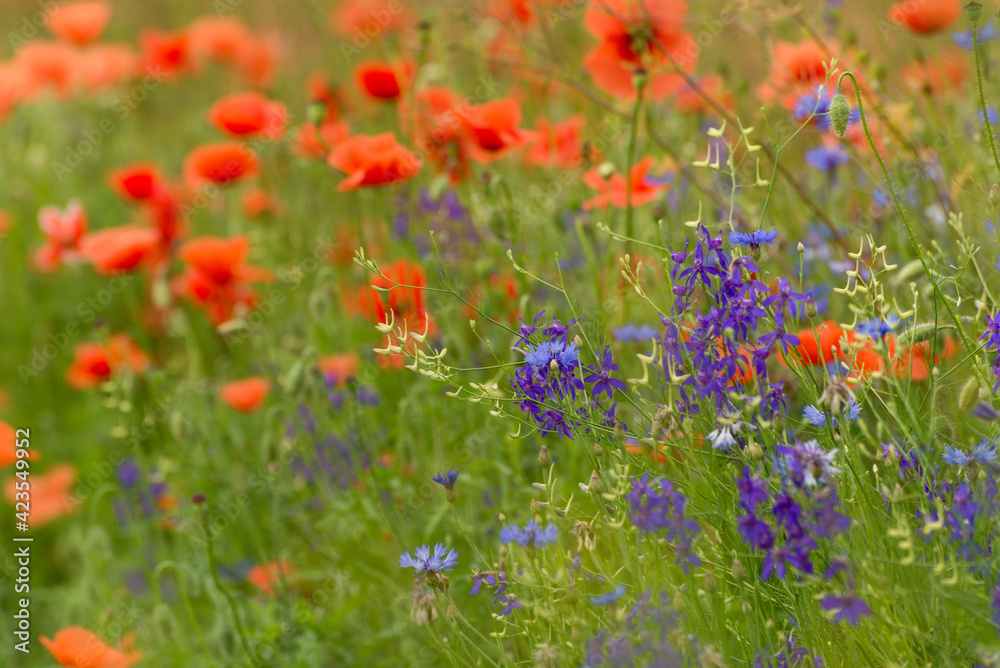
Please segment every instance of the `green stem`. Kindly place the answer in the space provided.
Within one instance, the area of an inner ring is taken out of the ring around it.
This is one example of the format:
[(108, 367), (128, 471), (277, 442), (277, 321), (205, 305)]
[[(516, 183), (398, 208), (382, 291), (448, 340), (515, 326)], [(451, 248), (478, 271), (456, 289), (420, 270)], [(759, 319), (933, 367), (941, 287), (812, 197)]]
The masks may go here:
[(978, 45), (978, 33), (976, 24), (974, 22), (972, 28), (974, 58), (975, 62), (977, 78), (979, 97), (984, 122), (998, 176), (1000, 178), (1000, 159), (998, 156), (995, 144), (991, 125), (987, 111), (983, 89), (982, 75), (980, 67), (980, 61)]
[[(915, 251), (924, 272), (933, 287), (936, 296), (940, 296), (959, 334), (966, 349), (972, 351), (975, 347), (964, 328), (961, 321), (950, 303), (943, 295), (928, 266), (922, 250), (902, 207), (886, 166), (872, 138), (866, 119), (860, 94), (860, 87), (853, 72), (844, 71), (838, 79), (837, 93), (840, 95), (843, 77), (850, 76), (854, 85), (861, 121), (867, 139), (878, 161), (886, 181), (896, 209), (902, 221), (909, 240)], [(973, 367), (981, 382), (988, 386), (989, 384), (978, 364), (973, 363)]]
[(211, 533), (207, 518), (207, 513), (202, 512), (201, 517), (207, 543), (207, 552), (212, 578), (216, 587), (227, 601), (232, 613), (237, 631), (245, 651), (248, 657), (252, 657), (252, 652), (235, 602), (230, 593), (224, 588), (218, 575), (218, 571), (217, 564), (214, 553), (214, 538)]
[[(632, 112), (629, 142), (627, 152), (625, 229), (626, 235), (630, 240), (633, 236), (632, 174), (639, 119), (642, 105), (645, 83), (637, 77), (636, 84), (636, 101)], [(627, 252), (631, 253), (631, 241), (626, 241)]]

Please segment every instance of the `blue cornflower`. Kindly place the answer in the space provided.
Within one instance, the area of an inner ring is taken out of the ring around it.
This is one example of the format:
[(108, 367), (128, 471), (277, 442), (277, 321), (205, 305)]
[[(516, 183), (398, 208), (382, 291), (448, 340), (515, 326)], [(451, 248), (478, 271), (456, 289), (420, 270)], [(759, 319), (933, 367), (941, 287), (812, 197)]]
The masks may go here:
[(516, 543), (522, 547), (529, 547), (542, 548), (558, 539), (559, 535), (558, 528), (552, 524), (545, 528), (540, 527), (535, 520), (531, 519), (525, 525), (523, 530), (517, 525), (509, 525), (502, 528), (499, 533), (499, 538), (502, 543)]
[(603, 606), (612, 604), (616, 602), (624, 595), (626, 588), (623, 584), (619, 584), (614, 591), (608, 592), (595, 597), (590, 597), (590, 601), (595, 605)]
[(833, 171), (836, 168), (849, 162), (849, 155), (845, 149), (839, 145), (833, 146), (823, 146), (808, 150), (805, 157), (808, 165), (816, 169), (827, 172)]
[(973, 460), (966, 451), (959, 450), (950, 446), (946, 446), (944, 455), (942, 457), (945, 463), (956, 466), (966, 466)]
[(861, 616), (870, 615), (872, 614), (871, 610), (867, 604), (860, 599), (849, 594), (844, 596), (827, 595), (820, 603), (821, 607), (825, 610), (831, 611), (836, 610), (833, 620), (836, 624), (846, 619), (852, 626), (857, 624)]
[(896, 330), (901, 321), (896, 315), (888, 315), (885, 320), (874, 318), (858, 324), (855, 328), (856, 332), (874, 339), (884, 340), (886, 335)]
[(798, 442), (791, 446), (776, 446), (783, 459), (781, 464), (792, 483), (799, 487), (816, 487), (819, 482), (826, 482), (842, 471), (832, 465), (838, 449), (826, 450), (815, 440), (804, 442)]
[(611, 377), (611, 372), (619, 370), (619, 366), (614, 363), (610, 347), (605, 347), (602, 355), (600, 367), (593, 365), (587, 368), (592, 372), (583, 379), (588, 383), (593, 383), (592, 396), (594, 400), (598, 400), (601, 395), (606, 395), (609, 401), (613, 398), (613, 390), (617, 389), (624, 392), (628, 389), (623, 381)]
[(614, 329), (613, 332), (615, 339), (622, 342), (628, 342), (647, 343), (652, 339), (658, 338), (658, 330), (652, 326), (644, 325), (625, 324)]
[(738, 245), (744, 245), (754, 247), (758, 247), (763, 244), (773, 244), (778, 236), (778, 230), (767, 230), (759, 229), (749, 233), (733, 231), (730, 234), (728, 239), (731, 244)]
[(742, 474), (736, 478), (737, 488), (740, 494), (740, 505), (747, 510), (753, 512), (759, 504), (767, 502), (770, 498), (767, 489), (767, 482), (753, 475), (749, 466), (745, 466)]
[(406, 552), (399, 556), (399, 567), (412, 567), (418, 575), (426, 576), (450, 571), (457, 565), (458, 555), (454, 550), (439, 543), (434, 546), (433, 552), (429, 546), (424, 545), (415, 549), (415, 557)]
[[(972, 29), (964, 32), (957, 32), (952, 35), (954, 42), (961, 48), (969, 51), (973, 50), (973, 41)], [(978, 40), (980, 44), (995, 39), (998, 35), (997, 31), (992, 22), (987, 20), (983, 26), (978, 29)]]
[(738, 529), (744, 539), (752, 548), (766, 550), (770, 549), (774, 541), (774, 537), (768, 524), (757, 517), (752, 511), (741, 516), (738, 523)]
[(846, 415), (851, 422), (855, 421), (859, 418), (862, 406), (852, 397), (849, 401), (848, 405), (845, 410)]
[(455, 470), (448, 470), (443, 474), (438, 472), (431, 480), (441, 485), (447, 489), (453, 489), (457, 481), (459, 471)]
[(812, 405), (807, 405), (803, 411), (803, 417), (811, 425), (821, 428), (825, 426), (827, 422), (827, 415)]
[[(991, 125), (996, 125), (998, 121), (998, 117), (997, 110), (991, 106), (987, 106), (987, 114), (989, 121)], [(978, 112), (979, 120), (983, 120), (983, 113), (981, 109)]]

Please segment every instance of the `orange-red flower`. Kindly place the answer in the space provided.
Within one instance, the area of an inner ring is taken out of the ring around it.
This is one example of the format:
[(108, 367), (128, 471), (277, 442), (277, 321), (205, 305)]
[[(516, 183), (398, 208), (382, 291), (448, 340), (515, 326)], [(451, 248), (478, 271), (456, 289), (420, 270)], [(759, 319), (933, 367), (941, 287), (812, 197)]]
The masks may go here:
[(404, 146), (398, 143), (394, 135), (390, 133), (376, 135), (354, 135), (333, 148), (328, 157), (328, 163), (348, 175), (337, 187), (337, 191), (350, 191), (366, 186), (378, 186), (407, 181), (417, 174), (422, 166), (420, 160)]
[(242, 204), (244, 212), (248, 218), (258, 218), (266, 214), (276, 215), (280, 213), (283, 207), (281, 201), (274, 195), (262, 189), (256, 188), (245, 192), (242, 197)]
[(76, 668), (128, 668), (142, 659), (141, 653), (114, 648), (103, 641), (95, 634), (83, 627), (71, 626), (62, 629), (56, 633), (53, 639), (42, 636), (39, 640), (52, 654), (59, 665)]
[(902, 80), (907, 89), (913, 93), (920, 93), (933, 96), (941, 95), (951, 91), (960, 91), (968, 76), (967, 56), (956, 49), (944, 52), (933, 58), (923, 58), (903, 68), (900, 74)]
[(241, 380), (233, 381), (222, 386), (219, 390), (219, 398), (234, 410), (243, 413), (253, 412), (260, 408), (266, 398), (271, 385), (267, 379), (259, 377), (250, 377)]
[(247, 176), (255, 175), (260, 169), (255, 153), (245, 145), (234, 142), (220, 142), (203, 145), (192, 150), (185, 159), (183, 168), (185, 180), (192, 189), (210, 182), (222, 185), (239, 180)]
[(151, 199), (158, 190), (163, 187), (164, 179), (157, 165), (150, 162), (136, 162), (111, 171), (108, 176), (108, 181), (113, 190), (125, 201), (139, 202)]
[(359, 363), (357, 355), (350, 353), (343, 353), (321, 356), (317, 361), (327, 383), (342, 387), (348, 379), (356, 375)]
[(38, 39), (34, 39), (21, 46), (15, 57), (30, 84), (30, 88), (24, 94), (29, 97), (48, 88), (61, 97), (66, 97), (72, 92), (77, 70), (78, 50), (67, 43)]
[(245, 263), (249, 250), (249, 241), (242, 236), (232, 238), (202, 237), (190, 240), (180, 248), (179, 257), (186, 265), (184, 273), (175, 280), (173, 286), (175, 292), (187, 298), (206, 313), (214, 324), (218, 325), (232, 318), (237, 307), (251, 309), (257, 304), (257, 296), (250, 283), (256, 281), (271, 280), (271, 273)]
[(344, 120), (324, 120), (318, 131), (314, 124), (307, 122), (299, 126), (292, 147), (292, 152), (301, 157), (312, 158), (322, 158), (328, 155), (332, 147), (336, 146), (349, 137), (349, 127)]
[(158, 76), (168, 80), (172, 80), (189, 73), (194, 69), (189, 38), (184, 31), (165, 32), (154, 29), (146, 29), (139, 34), (139, 40), (141, 51), (140, 61), (142, 71), (154, 73)]
[[(767, 79), (758, 87), (757, 94), (762, 101), (770, 102), (776, 99), (786, 108), (792, 109), (800, 97), (807, 93), (815, 94), (818, 87), (826, 83), (826, 67), (832, 59), (820, 45), (810, 39), (796, 43), (781, 41), (776, 43), (771, 54), (771, 66)], [(826, 40), (825, 45), (843, 67), (847, 59), (837, 40)], [(850, 100), (854, 93), (853, 82), (849, 79), (845, 79), (843, 92)], [(863, 82), (861, 75), (858, 79)]]
[(526, 138), (525, 134), (519, 127), (521, 116), (520, 103), (513, 99), (505, 98), (461, 109), (461, 116), (465, 132), (470, 139), (471, 157), (480, 162), (489, 162), (499, 158), (511, 149), (522, 145)]
[(126, 334), (113, 334), (105, 343), (82, 343), (76, 346), (74, 353), (74, 359), (67, 372), (67, 383), (75, 389), (85, 389), (94, 387), (112, 378), (113, 375), (126, 371), (134, 373), (141, 373), (149, 367), (150, 362), (147, 356)]
[[(589, 187), (599, 191), (599, 194), (583, 203), (583, 209), (615, 207), (616, 208), (626, 208), (628, 203), (628, 181), (624, 174), (616, 173), (605, 179), (596, 168), (583, 174), (583, 182)], [(646, 157), (632, 166), (631, 173), (631, 203), (634, 208), (653, 202), (659, 194), (666, 191), (667, 185), (648, 183), (646, 179), (653, 165), (653, 157)]]
[(98, 43), (79, 49), (76, 66), (76, 78), (80, 87), (88, 93), (93, 94), (120, 86), (135, 74), (139, 57), (129, 46), (118, 44), (102, 44)]
[(962, 2), (958, 0), (904, 0), (894, 4), (889, 11), (889, 17), (892, 22), (902, 26), (917, 34), (931, 34), (944, 30), (953, 24), (958, 17), (962, 10)]
[[(0, 470), (15, 464), (17, 460), (16, 435), (16, 431), (12, 426), (1, 420), (0, 421)], [(38, 451), (32, 447), (24, 449), (28, 453), (27, 458), (33, 461), (39, 458)]]
[(675, 92), (685, 81), (675, 69), (674, 62), (687, 72), (693, 69), (698, 57), (698, 44), (683, 28), (688, 7), (684, 0), (592, 0), (584, 16), (585, 28), (601, 42), (584, 57), (584, 65), (596, 85), (607, 93), (631, 101), (637, 97), (632, 76), (640, 66), (649, 73), (644, 95), (648, 99), (661, 99)]
[(41, 271), (52, 271), (59, 268), (64, 262), (80, 261), (79, 243), (88, 228), (88, 220), (82, 204), (78, 199), (71, 199), (64, 210), (54, 206), (43, 206), (39, 212), (38, 219), (39, 226), (46, 239), (46, 243), (34, 253), (34, 266)]
[(79, 45), (87, 44), (99, 38), (103, 32), (111, 13), (111, 6), (102, 0), (85, 0), (56, 6), (49, 14), (47, 27), (51, 33), (64, 41)]
[(132, 271), (155, 256), (161, 241), (160, 233), (154, 229), (138, 225), (124, 225), (87, 234), (80, 240), (80, 251), (85, 258), (91, 262), (98, 274), (108, 276), (120, 272)]
[(368, 61), (358, 65), (354, 70), (354, 74), (358, 87), (372, 99), (383, 101), (396, 100), (409, 85), (413, 69), (412, 65), (406, 61), (395, 63), (376, 61)]
[[(76, 468), (71, 464), (61, 462), (43, 473), (32, 472), (30, 480), (30, 506), (28, 512), (28, 524), (33, 528), (41, 527), (77, 510), (78, 506), (71, 493), (77, 477)], [(4, 482), (4, 496), (12, 505), (17, 502), (17, 477), (9, 477)]]
[[(417, 145), (422, 149), (439, 172), (448, 174), (452, 183), (458, 183), (468, 175), (469, 141), (462, 132), (462, 120), (459, 112), (468, 107), (468, 102), (459, 94), (443, 86), (429, 86), (418, 91), (415, 95), (415, 104)], [(405, 128), (411, 121), (409, 105), (400, 104), (400, 122)]]
[(530, 136), (528, 149), (525, 156), (526, 161), (533, 165), (555, 167), (566, 169), (579, 166), (584, 161), (582, 134), (586, 119), (580, 114), (575, 114), (555, 124), (544, 118), (539, 119), (536, 125), (537, 130)]
[(267, 596), (273, 596), (275, 592), (275, 587), (279, 586), (283, 580), (287, 580), (296, 571), (287, 560), (280, 560), (256, 565), (247, 572), (247, 581)]
[[(329, 24), (333, 31), (340, 36), (354, 40), (354, 48), (360, 50), (375, 40), (380, 39), (388, 34), (406, 29), (413, 23), (412, 15), (404, 9), (404, 3), (390, 0), (347, 0), (335, 5), (329, 16)], [(346, 45), (349, 50), (352, 45)]]
[(251, 137), (272, 140), (279, 138), (285, 131), (288, 121), (288, 111), (283, 103), (270, 100), (258, 92), (250, 92), (229, 95), (218, 99), (211, 108), (208, 115), (210, 123), (223, 132), (235, 138)]

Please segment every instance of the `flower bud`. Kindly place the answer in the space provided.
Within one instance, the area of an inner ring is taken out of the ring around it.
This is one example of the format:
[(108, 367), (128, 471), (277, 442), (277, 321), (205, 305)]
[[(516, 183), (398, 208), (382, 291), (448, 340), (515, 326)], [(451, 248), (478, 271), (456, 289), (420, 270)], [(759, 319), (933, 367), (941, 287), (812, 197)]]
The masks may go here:
[(754, 461), (758, 461), (763, 458), (763, 451), (760, 445), (753, 443), (746, 447), (747, 455)]
[(648, 80), (648, 73), (644, 68), (640, 67), (634, 71), (632, 78), (633, 86), (637, 93), (641, 91), (645, 87)]
[(979, 392), (980, 386), (977, 378), (973, 375), (967, 382), (960, 393), (959, 404), (960, 411), (969, 411), (973, 409), (979, 397)]
[(598, 173), (602, 179), (607, 180), (615, 173), (616, 169), (613, 163), (606, 161), (598, 165)]
[(592, 493), (596, 494), (600, 494), (604, 491), (604, 487), (602, 482), (598, 476), (596, 472), (593, 472), (590, 480), (589, 489)]
[(994, 184), (991, 188), (989, 195), (989, 203), (991, 207), (996, 208), (1000, 203), (1000, 184)]
[(322, 100), (313, 100), (308, 103), (306, 109), (306, 116), (308, 121), (317, 128), (321, 126), (327, 115), (327, 106)]
[(849, 121), (851, 109), (846, 97), (842, 93), (838, 93), (832, 98), (829, 108), (829, 116), (830, 122), (835, 134), (839, 138), (845, 138), (846, 132)]
[(732, 573), (735, 580), (738, 583), (742, 582), (746, 576), (745, 570), (742, 564), (738, 559), (734, 559), (732, 565)]
[(815, 300), (810, 293), (807, 296), (804, 309), (807, 317), (812, 318), (817, 315), (817, 308)]
[(544, 468), (547, 468), (552, 465), (552, 459), (548, 449), (545, 445), (542, 445), (539, 451), (538, 458), (539, 465)]

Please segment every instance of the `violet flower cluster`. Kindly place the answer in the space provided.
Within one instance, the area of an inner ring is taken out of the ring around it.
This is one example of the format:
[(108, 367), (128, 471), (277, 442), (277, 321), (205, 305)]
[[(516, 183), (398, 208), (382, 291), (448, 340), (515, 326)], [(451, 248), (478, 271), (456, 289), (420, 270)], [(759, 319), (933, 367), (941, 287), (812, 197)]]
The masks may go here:
[(675, 491), (672, 482), (664, 478), (660, 478), (650, 483), (650, 473), (646, 472), (641, 479), (632, 478), (632, 489), (626, 500), (631, 504), (630, 517), (632, 522), (643, 534), (667, 530), (667, 540), (674, 543), (676, 562), (687, 575), (690, 566), (698, 567), (702, 563), (699, 557), (691, 550), (694, 537), (701, 531), (699, 523), (684, 516), (686, 499), (682, 493)]
[[(713, 405), (718, 414), (737, 413), (742, 406), (735, 405), (731, 395), (738, 380), (748, 382), (756, 380), (759, 397), (759, 410), (766, 420), (783, 411), (788, 402), (781, 383), (769, 382), (766, 362), (775, 349), (799, 345), (799, 339), (786, 331), (788, 314), (798, 312), (798, 303), (807, 300), (806, 296), (793, 291), (787, 279), (781, 278), (775, 295), (755, 276), (759, 268), (751, 257), (743, 256), (734, 259), (724, 250), (722, 236), (711, 237), (703, 226), (698, 229), (698, 239), (693, 250), (672, 251), (670, 276), (673, 286), (674, 301), (672, 317), (663, 316), (664, 371), (671, 377), (682, 378), (676, 407), (679, 413), (692, 416), (701, 412), (700, 401)], [(754, 340), (755, 334), (770, 319), (768, 308), (773, 309), (775, 327)], [(753, 237), (755, 243), (771, 243), (774, 236), (761, 234)], [(683, 316), (696, 310), (692, 324), (683, 323)], [(737, 235), (733, 238), (744, 244), (744, 236)]]

